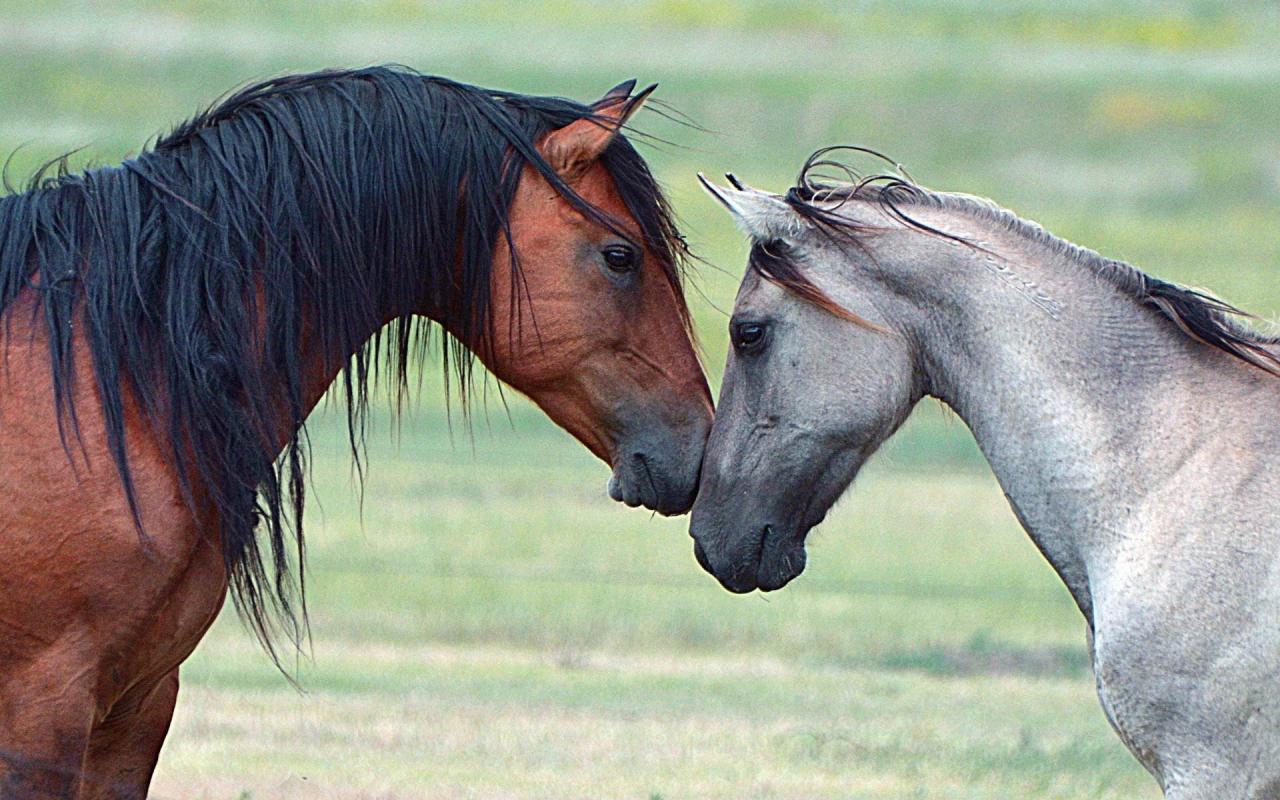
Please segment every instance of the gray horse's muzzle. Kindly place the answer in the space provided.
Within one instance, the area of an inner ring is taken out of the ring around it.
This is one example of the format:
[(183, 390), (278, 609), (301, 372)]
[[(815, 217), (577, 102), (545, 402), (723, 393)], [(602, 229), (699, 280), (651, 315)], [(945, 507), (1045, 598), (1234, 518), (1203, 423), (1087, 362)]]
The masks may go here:
[(699, 564), (719, 581), (724, 588), (735, 593), (745, 593), (755, 590), (772, 591), (783, 587), (803, 571), (807, 560), (802, 537), (772, 524), (726, 530), (705, 519), (695, 504), (690, 533), (695, 542), (694, 554)]

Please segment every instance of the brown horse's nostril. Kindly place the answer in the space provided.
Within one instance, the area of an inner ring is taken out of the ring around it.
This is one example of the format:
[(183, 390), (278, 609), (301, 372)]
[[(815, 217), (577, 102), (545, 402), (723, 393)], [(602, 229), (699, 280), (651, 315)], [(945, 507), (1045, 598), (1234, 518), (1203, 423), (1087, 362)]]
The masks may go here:
[(636, 477), (642, 484), (647, 500), (646, 505), (655, 509), (662, 504), (662, 495), (654, 479), (649, 460), (644, 453), (637, 451), (632, 456)]

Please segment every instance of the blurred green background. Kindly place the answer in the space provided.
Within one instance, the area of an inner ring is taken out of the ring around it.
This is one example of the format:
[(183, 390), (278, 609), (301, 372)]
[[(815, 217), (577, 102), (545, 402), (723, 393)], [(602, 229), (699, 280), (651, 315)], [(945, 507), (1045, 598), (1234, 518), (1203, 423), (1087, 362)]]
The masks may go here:
[[(315, 485), (311, 509), (313, 657), (295, 665), (306, 692), (290, 688), (231, 614), (224, 617), (186, 666), (180, 707), (154, 783), (157, 798), (607, 797), (612, 798), (1155, 798), (1155, 786), (1109, 730), (1094, 697), (1080, 616), (1016, 524), (962, 424), (927, 403), (860, 479), (855, 491), (811, 538), (810, 570), (788, 589), (768, 596), (730, 597), (695, 566), (683, 519), (666, 520), (611, 504), (602, 493), (608, 470), (516, 397), (508, 414), (492, 390), (470, 426), (448, 423), (438, 382), (430, 380), (396, 438), (384, 413), (373, 435), (362, 515), (335, 409), (315, 417)], [(646, 151), (681, 212), (693, 247), (707, 259), (690, 294), (714, 384), (724, 361), (726, 317), (746, 249), (727, 219), (698, 191), (693, 173), (733, 171), (757, 186), (783, 189), (811, 149), (836, 142), (868, 144), (894, 155), (926, 186), (988, 195), (1059, 234), (1160, 275), (1207, 287), (1267, 318), (1280, 306), (1280, 49), (1280, 15), (1274, 2), (1055, 0), (915, 0), (814, 3), (699, 0), (227, 3), (197, 2), (29, 3), (0, 1), (0, 153), (19, 148), (10, 169), (19, 178), (44, 158), (81, 145), (73, 164), (113, 162), (239, 83), (284, 71), (393, 62), (475, 83), (590, 100), (625, 77), (662, 83), (658, 96), (713, 132), (680, 127), (650, 111), (636, 124), (679, 145)]]

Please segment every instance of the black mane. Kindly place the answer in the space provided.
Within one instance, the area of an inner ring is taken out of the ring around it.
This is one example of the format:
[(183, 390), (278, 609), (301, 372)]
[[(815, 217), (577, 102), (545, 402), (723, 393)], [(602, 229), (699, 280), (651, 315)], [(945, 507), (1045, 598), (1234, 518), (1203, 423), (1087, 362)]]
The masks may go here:
[[(388, 373), (395, 397), (405, 391), (408, 367), (427, 345), (430, 327), (413, 313), (437, 308), (450, 329), (469, 342), (493, 322), (488, 315), (492, 251), (508, 234), (507, 213), (523, 164), (530, 164), (585, 215), (617, 231), (619, 223), (580, 199), (537, 154), (534, 143), (545, 133), (593, 113), (588, 107), (568, 100), (492, 91), (391, 66), (281, 77), (242, 89), (119, 166), (33, 179), (26, 191), (0, 198), (0, 314), (28, 288), (38, 295), (37, 311), (47, 326), (59, 425), (65, 444), (80, 436), (71, 396), (73, 338), (80, 337), (91, 351), (108, 441), (142, 537), (123, 426), (127, 392), (170, 448), (190, 507), (216, 518), (237, 608), (272, 652), (272, 634), (283, 631), (295, 641), (305, 629), (305, 589), (291, 577), (290, 558), (302, 561), (305, 448), (302, 350), (304, 339), (341, 373), (351, 441), (358, 459), (370, 379)], [(601, 157), (626, 205), (678, 289), (685, 249), (657, 184), (631, 144), (619, 135)], [(460, 341), (444, 334), (446, 358), (465, 392), (472, 359)], [(254, 530), (264, 522), (267, 557)]]
[[(838, 213), (840, 203), (851, 200), (874, 203), (891, 218), (921, 232), (976, 247), (966, 239), (931, 226), (911, 216), (911, 208), (928, 208), (959, 212), (1035, 242), (1087, 268), (1142, 305), (1152, 308), (1185, 336), (1222, 351), (1275, 376), (1280, 376), (1280, 340), (1238, 322), (1239, 318), (1253, 318), (1251, 314), (1205, 292), (1156, 278), (1125, 262), (1112, 259), (1058, 237), (986, 199), (964, 194), (931, 191), (917, 184), (898, 163), (877, 151), (857, 146), (834, 146), (818, 150), (805, 161), (796, 183), (785, 195), (786, 202), (799, 214), (826, 231), (856, 245), (859, 236), (877, 231), (852, 222)], [(863, 175), (831, 155), (835, 151), (850, 151), (869, 155), (892, 166), (892, 173)]]

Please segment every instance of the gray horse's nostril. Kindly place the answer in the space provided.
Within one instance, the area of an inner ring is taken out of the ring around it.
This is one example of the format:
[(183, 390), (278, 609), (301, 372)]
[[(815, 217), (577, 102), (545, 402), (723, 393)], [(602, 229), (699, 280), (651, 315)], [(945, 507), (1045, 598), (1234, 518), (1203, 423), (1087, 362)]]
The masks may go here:
[(698, 563), (706, 572), (714, 574), (705, 551), (701, 542), (695, 541), (694, 555)]

